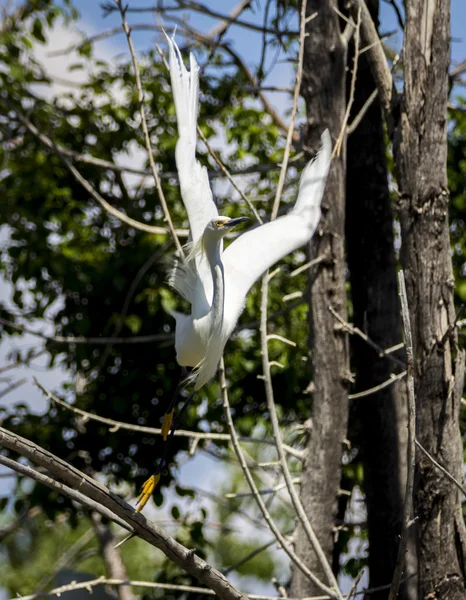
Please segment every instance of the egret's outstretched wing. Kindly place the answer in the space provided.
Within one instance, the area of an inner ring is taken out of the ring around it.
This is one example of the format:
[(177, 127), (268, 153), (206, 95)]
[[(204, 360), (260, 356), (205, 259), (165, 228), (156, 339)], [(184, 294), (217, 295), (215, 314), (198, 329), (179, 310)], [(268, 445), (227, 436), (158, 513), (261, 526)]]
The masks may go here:
[(224, 314), (225, 324), (228, 329), (233, 328), (243, 307), (245, 296), (256, 280), (272, 265), (310, 240), (321, 217), (321, 202), (329, 169), (332, 148), (330, 134), (327, 129), (322, 136), (322, 146), (316, 158), (307, 165), (301, 177), (298, 196), (292, 211), (287, 215), (243, 234), (226, 249), (223, 255), (223, 261), (225, 276), (225, 307)]
[(167, 36), (169, 47), (169, 64), (171, 81), (176, 113), (179, 137), (176, 147), (176, 162), (183, 202), (187, 211), (193, 244), (197, 242), (204, 232), (207, 223), (218, 215), (218, 211), (213, 201), (206, 168), (201, 166), (196, 159), (197, 123), (199, 96), (199, 67), (193, 54), (190, 54), (190, 72), (185, 67), (178, 47), (174, 41)]

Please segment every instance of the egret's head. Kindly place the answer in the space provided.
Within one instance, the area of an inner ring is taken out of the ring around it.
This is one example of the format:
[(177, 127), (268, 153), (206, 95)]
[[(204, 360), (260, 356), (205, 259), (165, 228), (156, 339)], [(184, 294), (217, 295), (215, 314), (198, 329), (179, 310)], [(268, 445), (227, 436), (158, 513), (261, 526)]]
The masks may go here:
[(210, 220), (206, 227), (205, 233), (213, 234), (219, 237), (223, 237), (238, 225), (245, 222), (249, 220), (247, 217), (241, 217), (232, 219), (228, 217), (218, 216), (217, 218)]

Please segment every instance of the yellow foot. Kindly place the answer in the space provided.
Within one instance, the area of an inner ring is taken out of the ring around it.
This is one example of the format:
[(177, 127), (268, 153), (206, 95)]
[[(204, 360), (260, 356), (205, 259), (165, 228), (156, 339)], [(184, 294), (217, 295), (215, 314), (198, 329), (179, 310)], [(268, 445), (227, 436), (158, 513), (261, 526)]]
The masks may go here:
[(136, 513), (141, 512), (147, 503), (154, 490), (158, 483), (160, 479), (160, 474), (155, 474), (157, 475), (153, 475), (143, 484), (141, 493), (138, 498), (136, 504)]
[(166, 441), (171, 429), (174, 413), (174, 409), (172, 409), (172, 410), (164, 415), (161, 431), (162, 435), (164, 441)]

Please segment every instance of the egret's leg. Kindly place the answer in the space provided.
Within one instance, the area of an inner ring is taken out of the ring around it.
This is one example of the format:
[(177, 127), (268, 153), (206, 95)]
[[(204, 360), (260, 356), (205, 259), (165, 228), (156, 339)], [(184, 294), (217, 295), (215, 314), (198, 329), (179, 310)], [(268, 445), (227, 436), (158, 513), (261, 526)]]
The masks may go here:
[(181, 376), (173, 397), (165, 414), (163, 420), (161, 430), (163, 439), (166, 443), (169, 432), (171, 431), (175, 408), (176, 402), (178, 398), (180, 389), (182, 386), (187, 375), (187, 371), (185, 367), (182, 367)]
[(170, 443), (176, 428), (189, 403), (194, 395), (194, 392), (187, 398), (176, 417), (174, 418), (174, 411), (176, 402), (179, 396), (179, 391), (185, 379), (187, 372), (183, 366), (180, 379), (174, 395), (164, 416), (162, 427), (162, 435), (163, 439), (166, 443), (163, 452), (156, 469), (153, 475), (143, 483), (141, 492), (136, 503), (136, 512), (140, 512), (144, 508), (160, 480), (162, 470), (166, 464), (168, 451), (170, 447)]

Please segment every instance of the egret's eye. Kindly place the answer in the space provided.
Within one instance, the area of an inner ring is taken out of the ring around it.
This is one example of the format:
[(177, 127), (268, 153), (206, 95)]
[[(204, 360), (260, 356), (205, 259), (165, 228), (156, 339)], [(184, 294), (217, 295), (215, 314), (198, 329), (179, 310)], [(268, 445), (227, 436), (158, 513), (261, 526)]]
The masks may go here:
[(218, 228), (222, 227), (225, 223), (225, 221), (221, 220), (217, 220), (216, 222), (215, 220), (215, 224)]

